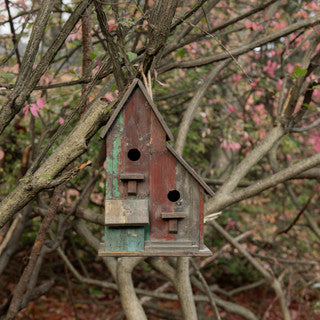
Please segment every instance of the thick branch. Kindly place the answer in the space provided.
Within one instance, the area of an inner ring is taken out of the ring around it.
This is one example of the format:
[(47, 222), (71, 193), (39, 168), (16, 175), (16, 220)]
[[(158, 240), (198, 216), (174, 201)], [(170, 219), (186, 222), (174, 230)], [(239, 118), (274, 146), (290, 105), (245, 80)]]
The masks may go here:
[(123, 73), (121, 69), (121, 59), (119, 54), (119, 50), (114, 42), (113, 38), (108, 30), (108, 24), (106, 16), (103, 10), (101, 2), (95, 0), (94, 2), (98, 20), (100, 27), (101, 30), (107, 42), (107, 46), (111, 61), (112, 61), (114, 76), (118, 86), (119, 90), (122, 91), (125, 85), (125, 78)]
[(149, 23), (149, 39), (147, 47), (143, 64), (143, 71), (145, 75), (148, 72), (155, 57), (165, 44), (169, 35), (171, 23), (175, 13), (178, 1), (176, 0), (160, 0), (155, 2), (153, 6)]
[(230, 63), (230, 59), (222, 62), (215, 66), (211, 71), (203, 84), (197, 91), (190, 102), (187, 108), (186, 112), (184, 112), (183, 118), (181, 122), (177, 139), (175, 147), (176, 151), (181, 155), (183, 150), (189, 129), (194, 118), (197, 110), (204, 96), (214, 80), (218, 75), (220, 71)]
[(0, 204), (0, 226), (3, 226), (16, 212), (22, 208), (40, 191), (50, 185), (51, 180), (55, 178), (66, 166), (87, 150), (87, 143), (107, 118), (110, 109), (107, 108), (107, 103), (102, 99), (98, 99), (91, 105), (73, 130), (55, 151), (35, 173), (23, 179), (17, 186)]
[(132, 272), (134, 267), (145, 259), (140, 257), (132, 258), (125, 257), (118, 260), (117, 277), (117, 282), (122, 305), (124, 311), (128, 320), (137, 320), (135, 319), (148, 320), (143, 309), (136, 294), (132, 279)]
[(232, 193), (224, 193), (220, 194), (220, 190), (213, 199), (208, 201), (206, 211), (207, 214), (216, 212), (220, 211), (228, 206), (237, 202), (248, 198), (256, 195), (263, 191), (287, 180), (299, 174), (320, 164), (320, 153), (319, 153), (306, 159), (300, 161), (294, 164), (289, 167), (278, 172), (273, 175), (263, 179), (248, 187)]
[(35, 241), (31, 252), (30, 259), (21, 276), (19, 282), (15, 288), (8, 312), (5, 319), (8, 320), (14, 319), (21, 307), (21, 303), (22, 297), (26, 289), (31, 276), (41, 252), (48, 231), (57, 211), (61, 197), (64, 186), (63, 184), (55, 189), (51, 203), (47, 213), (41, 225)]

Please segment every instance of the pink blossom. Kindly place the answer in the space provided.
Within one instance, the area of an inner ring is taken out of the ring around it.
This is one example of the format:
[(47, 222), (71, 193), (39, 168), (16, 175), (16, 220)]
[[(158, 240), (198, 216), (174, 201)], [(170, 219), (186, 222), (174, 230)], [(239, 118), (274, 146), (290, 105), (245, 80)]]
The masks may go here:
[(72, 41), (74, 41), (77, 37), (77, 33), (71, 33), (69, 36)]
[(251, 86), (254, 90), (257, 86), (258, 84), (258, 81), (254, 80), (256, 81), (251, 82)]
[(24, 118), (26, 118), (26, 115), (27, 117), (29, 110), (33, 116), (38, 117), (39, 115), (38, 116), (39, 107), (35, 104), (30, 104), (26, 105), (23, 109), (24, 114)]
[(318, 89), (315, 89), (313, 93), (313, 97), (317, 99), (320, 99), (320, 88), (316, 88)]
[(107, 93), (106, 92), (105, 97), (108, 101), (112, 102), (114, 99), (113, 95), (111, 93)]
[(38, 117), (39, 117), (39, 113), (38, 115), (39, 110), (44, 108), (45, 102), (45, 98), (41, 97), (39, 98), (38, 98), (36, 103), (34, 104), (29, 104), (25, 106), (22, 110), (24, 114), (24, 119), (27, 116), (29, 111), (30, 111), (33, 116)]
[(4, 151), (0, 149), (0, 160), (2, 160), (3, 159), (5, 155)]
[(278, 92), (281, 91), (282, 87), (283, 81), (282, 79), (278, 79), (276, 86), (276, 89)]
[(278, 29), (283, 29), (287, 27), (288, 26), (287, 22), (286, 22), (282, 20), (279, 22), (275, 22), (274, 24), (277, 30)]
[(37, 104), (32, 104), (30, 105), (29, 106), (29, 110), (33, 116), (37, 117), (39, 116), (38, 114), (39, 108)]
[(244, 26), (248, 29), (251, 28), (255, 31), (259, 30), (263, 30), (263, 26), (260, 24), (258, 25), (257, 23), (253, 22), (249, 22)]
[(116, 29), (116, 25), (113, 24), (109, 26), (109, 32), (113, 31), (112, 30)]
[(241, 148), (241, 145), (239, 143), (231, 141), (225, 140), (223, 140), (221, 146), (224, 148), (228, 150), (232, 150), (233, 151)]
[(275, 14), (275, 18), (278, 19), (280, 19), (280, 15), (277, 11)]
[(318, 135), (313, 135), (315, 136), (311, 136), (309, 139), (309, 143), (312, 144), (315, 151), (320, 152), (320, 136)]
[(43, 97), (39, 97), (41, 98), (38, 98), (36, 103), (39, 108), (39, 109), (43, 109), (43, 108), (45, 104), (45, 98)]
[(236, 226), (236, 222), (231, 218), (228, 218), (228, 222), (226, 227), (225, 228), (226, 232), (229, 228), (230, 229), (234, 230)]
[(274, 73), (277, 66), (277, 63), (275, 62), (271, 62), (273, 61), (269, 60), (267, 66), (265, 66), (263, 67), (263, 71), (268, 72), (271, 77), (274, 77)]
[(313, 1), (311, 2), (306, 6), (312, 9), (313, 10), (319, 10), (319, 6), (316, 1)]
[(64, 119), (61, 117), (59, 117), (59, 123), (60, 125), (64, 124)]
[(230, 113), (231, 113), (236, 110), (236, 107), (232, 105), (229, 105), (228, 110)]
[(288, 71), (289, 73), (293, 73), (294, 69), (294, 65), (293, 65), (289, 63), (287, 65)]

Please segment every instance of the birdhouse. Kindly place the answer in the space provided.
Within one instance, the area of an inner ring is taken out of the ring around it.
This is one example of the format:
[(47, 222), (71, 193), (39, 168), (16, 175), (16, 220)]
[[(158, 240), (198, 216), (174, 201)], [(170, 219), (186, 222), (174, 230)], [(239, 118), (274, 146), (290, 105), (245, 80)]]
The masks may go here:
[(167, 141), (174, 139), (161, 115), (154, 104), (141, 81), (136, 78), (125, 93), (101, 134), (102, 139), (106, 139), (106, 169), (107, 173), (105, 211), (105, 237), (99, 251), (99, 256), (200, 256), (211, 255), (210, 251), (203, 243), (204, 231), (204, 206), (205, 194), (212, 196), (213, 192), (182, 157), (177, 154)]

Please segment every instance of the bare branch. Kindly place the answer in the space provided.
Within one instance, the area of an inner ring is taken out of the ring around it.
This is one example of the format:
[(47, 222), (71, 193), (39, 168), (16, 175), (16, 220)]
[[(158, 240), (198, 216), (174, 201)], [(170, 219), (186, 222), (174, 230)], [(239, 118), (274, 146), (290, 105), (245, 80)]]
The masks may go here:
[[(35, 69), (31, 73), (30, 71), (29, 64), (36, 59), (34, 58), (36, 48), (33, 43), (30, 48), (31, 53), (22, 60), (22, 72), (18, 79), (16, 87), (2, 107), (0, 114), (0, 135), (6, 127), (20, 110), (28, 97), (50, 64), (56, 54), (80, 18), (82, 14), (92, 0), (85, 0), (80, 2), (62, 28), (60, 32), (44, 55)], [(45, 0), (52, 5), (55, 1)], [(24, 82), (22, 81), (28, 77), (28, 81)], [(36, 33), (35, 37), (40, 35)], [(36, 39), (34, 43), (37, 43)]]
[[(316, 15), (316, 16), (309, 18), (304, 19), (285, 28), (264, 37), (260, 37), (259, 39), (247, 44), (242, 45), (241, 47), (230, 50), (232, 56), (236, 57), (249, 51), (255, 48), (279, 39), (297, 30), (315, 25), (320, 22), (320, 15)], [(158, 73), (164, 73), (175, 68), (193, 68), (199, 66), (207, 65), (218, 61), (225, 60), (231, 56), (227, 53), (223, 52), (206, 57), (193, 60), (179, 62), (167, 63), (161, 65), (158, 69)]]

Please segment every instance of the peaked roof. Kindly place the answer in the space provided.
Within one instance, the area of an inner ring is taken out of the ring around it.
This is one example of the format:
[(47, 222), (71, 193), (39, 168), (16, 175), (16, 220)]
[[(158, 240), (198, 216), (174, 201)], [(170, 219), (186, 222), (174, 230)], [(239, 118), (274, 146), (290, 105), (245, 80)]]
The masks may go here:
[(161, 125), (163, 129), (166, 133), (167, 140), (174, 140), (174, 138), (170, 130), (167, 126), (163, 118), (147, 92), (146, 88), (140, 80), (136, 78), (131, 84), (118, 104), (118, 105), (111, 116), (105, 127), (102, 131), (100, 135), (101, 138), (104, 139), (112, 125), (121, 111), (124, 106), (125, 106), (127, 101), (130, 99), (130, 95), (133, 93), (134, 89), (138, 86), (142, 92), (154, 113)]
[(209, 195), (214, 196), (215, 193), (213, 191), (205, 182), (195, 171), (178, 153), (174, 150), (172, 146), (170, 146), (167, 142), (167, 148), (172, 154), (179, 162), (193, 177), (204, 189)]

